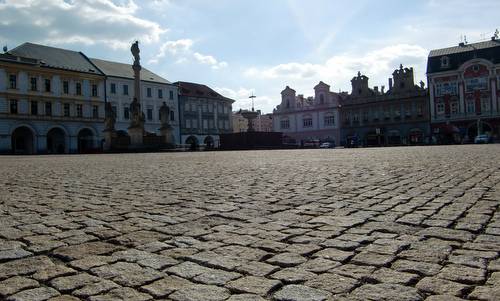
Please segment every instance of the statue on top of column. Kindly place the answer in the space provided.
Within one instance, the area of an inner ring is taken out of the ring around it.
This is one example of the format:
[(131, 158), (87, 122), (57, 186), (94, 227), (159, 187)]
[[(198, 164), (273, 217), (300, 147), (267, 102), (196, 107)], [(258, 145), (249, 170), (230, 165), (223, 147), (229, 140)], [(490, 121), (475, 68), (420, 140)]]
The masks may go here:
[(135, 66), (139, 66), (140, 64), (140, 54), (139, 56), (140, 51), (139, 47), (139, 43), (137, 40), (136, 42), (132, 44), (131, 48), (131, 52), (134, 57), (134, 64)]

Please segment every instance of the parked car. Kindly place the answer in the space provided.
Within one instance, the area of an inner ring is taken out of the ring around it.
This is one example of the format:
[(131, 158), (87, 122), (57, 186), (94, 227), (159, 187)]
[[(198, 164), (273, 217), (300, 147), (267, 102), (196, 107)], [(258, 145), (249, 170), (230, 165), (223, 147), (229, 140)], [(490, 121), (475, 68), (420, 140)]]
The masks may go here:
[(475, 136), (474, 143), (479, 144), (486, 143), (490, 143), (491, 141), (491, 137), (485, 134)]
[(319, 147), (322, 148), (333, 148), (336, 146), (333, 143), (329, 142), (325, 142), (321, 143)]

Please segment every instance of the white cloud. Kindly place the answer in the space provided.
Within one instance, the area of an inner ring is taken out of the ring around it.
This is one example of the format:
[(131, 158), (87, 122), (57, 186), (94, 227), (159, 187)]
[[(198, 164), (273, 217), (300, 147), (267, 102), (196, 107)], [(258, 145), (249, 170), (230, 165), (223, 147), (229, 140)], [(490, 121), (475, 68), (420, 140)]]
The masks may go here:
[(27, 41), (56, 45), (77, 43), (87, 45), (100, 44), (115, 49), (127, 49), (133, 40), (138, 40), (142, 43), (150, 44), (160, 41), (160, 36), (168, 30), (163, 28), (159, 24), (136, 16), (138, 8), (134, 1), (86, 0), (5, 0), (0, 2), (0, 30), (2, 39), (6, 40), (10, 43), (18, 44)]
[(190, 51), (192, 44), (193, 46), (193, 41), (190, 39), (179, 39), (181, 40), (172, 41), (168, 41), (162, 44), (157, 54), (152, 58), (149, 61), (150, 64), (154, 64), (159, 62), (159, 60), (165, 56), (168, 51), (171, 55), (176, 55), (180, 53), (185, 53)]
[[(348, 89), (350, 80), (359, 71), (371, 78), (371, 84), (385, 83), (386, 78), (390, 77), (393, 71), (402, 63), (406, 66), (412, 66), (418, 73), (416, 76), (416, 82), (423, 78), (428, 50), (416, 45), (400, 44), (394, 45), (371, 51), (359, 56), (351, 53), (342, 54), (331, 57), (322, 64), (302, 63), (293, 62), (281, 64), (266, 68), (250, 68), (245, 73), (246, 76), (254, 78), (275, 79), (288, 80), (301, 85), (301, 82), (305, 82), (309, 85), (316, 81), (322, 80), (328, 82), (344, 89)], [(284, 82), (283, 86), (289, 84)]]
[(157, 64), (168, 52), (172, 57), (177, 57), (175, 61), (178, 64), (184, 63), (186, 62), (195, 61), (201, 64), (208, 65), (213, 69), (218, 69), (223, 68), (228, 66), (227, 62), (223, 61), (219, 62), (214, 56), (210, 55), (205, 55), (198, 52), (194, 52), (192, 48), (194, 41), (190, 39), (180, 39), (180, 40), (164, 42), (160, 47), (158, 53), (151, 58), (147, 63), (153, 64)]

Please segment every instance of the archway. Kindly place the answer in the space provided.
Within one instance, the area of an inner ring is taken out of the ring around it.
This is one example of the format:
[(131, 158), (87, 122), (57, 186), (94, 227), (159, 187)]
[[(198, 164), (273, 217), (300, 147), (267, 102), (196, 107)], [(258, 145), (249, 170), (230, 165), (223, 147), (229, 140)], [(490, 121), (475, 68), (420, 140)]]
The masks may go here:
[[(481, 121), (477, 122), (475, 122), (469, 125), (467, 129), (467, 133), (468, 137), (472, 142), (478, 134), (483, 134), (492, 135), (492, 127), (488, 123)], [(478, 124), (479, 126), (479, 132), (478, 129)]]
[(189, 149), (192, 150), (197, 150), (198, 148), (198, 139), (194, 136), (189, 136), (184, 143), (189, 145)]
[(22, 155), (31, 154), (35, 154), (35, 142), (34, 135), (33, 131), (29, 128), (25, 126), (17, 127), (12, 133), (11, 138), (11, 145), (12, 153), (17, 154), (24, 154)]
[(56, 127), (50, 130), (47, 134), (47, 152), (50, 154), (61, 154), (66, 152), (66, 148), (65, 141), (66, 136), (64, 131), (60, 128)]
[(214, 141), (213, 137), (209, 136), (207, 136), (204, 140), (205, 148), (206, 150), (210, 150), (214, 148)]
[(94, 148), (94, 134), (90, 129), (87, 128), (81, 129), (78, 134), (78, 152), (81, 153), (85, 153), (90, 152), (95, 149)]

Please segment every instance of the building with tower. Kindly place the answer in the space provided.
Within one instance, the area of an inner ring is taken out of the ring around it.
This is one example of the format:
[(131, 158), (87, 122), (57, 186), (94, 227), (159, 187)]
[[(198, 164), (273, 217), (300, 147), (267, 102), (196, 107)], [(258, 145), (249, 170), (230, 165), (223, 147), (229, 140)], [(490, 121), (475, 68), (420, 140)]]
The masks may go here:
[(275, 132), (282, 132), (285, 143), (293, 143), (299, 145), (312, 141), (322, 142), (325, 141), (339, 143), (340, 139), (339, 113), (341, 94), (330, 91), (330, 86), (320, 81), (314, 88), (315, 93), (313, 97), (305, 97), (302, 95), (296, 95), (296, 91), (287, 86), (281, 93), (281, 104), (276, 107), (273, 111), (273, 127)]
[(500, 136), (500, 40), (497, 33), (490, 40), (471, 44), (461, 43), (456, 46), (433, 50), (429, 54), (427, 66), (427, 75), (430, 93), (429, 101), (432, 133), (440, 143), (462, 143), (473, 142), (475, 137), (481, 134), (485, 134), (498, 141)]
[(341, 122), (342, 144), (346, 146), (378, 146), (401, 145), (416, 145), (429, 142), (429, 121), (427, 99), (427, 92), (422, 81), (420, 86), (414, 84), (413, 68), (405, 68), (401, 65), (399, 69), (395, 70), (390, 79), (387, 92), (384, 86), (370, 88), (368, 82), (369, 78), (360, 73), (351, 80), (352, 88), (351, 93), (342, 98), (341, 109)]

